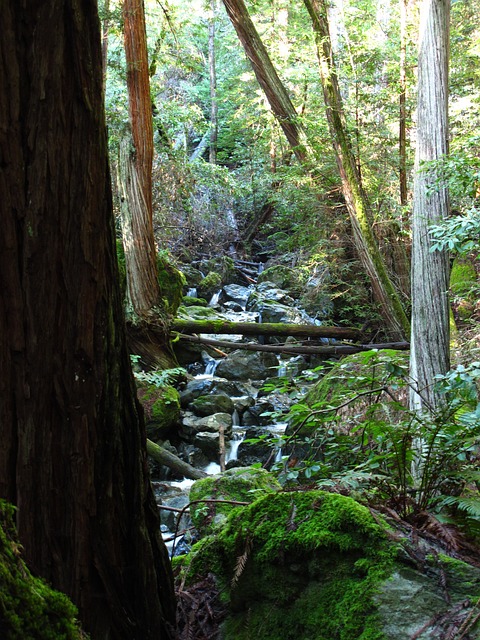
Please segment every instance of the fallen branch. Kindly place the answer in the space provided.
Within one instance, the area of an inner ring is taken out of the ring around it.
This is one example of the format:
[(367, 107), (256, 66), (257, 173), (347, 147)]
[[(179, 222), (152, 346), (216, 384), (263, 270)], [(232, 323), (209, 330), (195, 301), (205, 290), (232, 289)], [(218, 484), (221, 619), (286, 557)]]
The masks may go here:
[(147, 453), (154, 459), (161, 464), (170, 468), (180, 475), (194, 480), (201, 479), (209, 475), (200, 470), (195, 468), (182, 460), (177, 456), (159, 445), (148, 439), (147, 440)]
[(181, 340), (197, 343), (219, 348), (240, 349), (254, 351), (281, 353), (292, 355), (307, 355), (311, 354), (328, 355), (345, 355), (373, 349), (384, 349), (409, 350), (409, 343), (405, 342), (378, 344), (362, 344), (358, 345), (350, 344), (326, 345), (303, 345), (301, 344), (265, 345), (254, 343), (241, 343), (217, 340), (203, 337), (180, 334), (175, 335)]

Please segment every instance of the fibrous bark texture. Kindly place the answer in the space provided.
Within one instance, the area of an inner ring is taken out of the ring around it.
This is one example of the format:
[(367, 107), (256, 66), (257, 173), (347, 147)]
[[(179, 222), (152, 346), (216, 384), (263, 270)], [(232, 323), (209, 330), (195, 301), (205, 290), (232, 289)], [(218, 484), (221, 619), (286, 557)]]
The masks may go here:
[(175, 620), (171, 569), (165, 547), (159, 537), (158, 515), (148, 476), (144, 427), (137, 405), (126, 344), (116, 262), (113, 221), (102, 98), (101, 47), (99, 21), (94, 0), (52, 0), (48, 2), (7, 0), (0, 3), (0, 215), (2, 222), (0, 242), (0, 496), (16, 504), (18, 532), (30, 567), (72, 598), (80, 610), (81, 621), (93, 639), (142, 640), (172, 637), (168, 626)]
[(449, 0), (424, 0), (421, 11), (418, 75), (417, 143), (414, 186), (412, 264), (412, 323), (410, 373), (418, 386), (410, 395), (411, 409), (434, 409), (441, 400), (434, 390), (435, 375), (447, 372), (450, 366), (449, 353), (449, 303), (448, 299), (449, 271), (448, 253), (444, 251), (430, 251), (431, 241), (428, 226), (446, 217), (449, 209), (448, 190), (439, 177), (436, 169), (423, 169), (422, 162), (440, 160), (448, 151), (448, 83), (449, 19), (450, 9)]
[(145, 20), (142, 0), (123, 0), (125, 54), (127, 66), (127, 80), (131, 136), (123, 142), (120, 163), (124, 193), (124, 206), (122, 206), (122, 232), (126, 264), (128, 297), (134, 312), (140, 318), (148, 318), (155, 307), (159, 305), (160, 297), (156, 264), (156, 251), (153, 228), (152, 190), (153, 138), (152, 106), (150, 92)]

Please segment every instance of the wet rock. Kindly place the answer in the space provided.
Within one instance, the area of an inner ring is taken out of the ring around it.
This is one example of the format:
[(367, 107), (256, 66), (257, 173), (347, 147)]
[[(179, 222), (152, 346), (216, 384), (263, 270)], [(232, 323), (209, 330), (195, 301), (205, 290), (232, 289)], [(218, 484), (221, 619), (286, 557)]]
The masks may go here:
[(219, 363), (216, 372), (219, 376), (232, 380), (262, 380), (268, 377), (271, 377), (278, 363), (277, 359), (274, 354), (263, 352), (247, 352), (240, 350), (236, 350)]
[(240, 384), (231, 381), (211, 378), (199, 378), (189, 382), (180, 393), (180, 398), (181, 406), (185, 408), (197, 398), (202, 395), (215, 394), (224, 394), (233, 397), (246, 395), (246, 391), (244, 386)]
[(233, 284), (223, 286), (224, 299), (232, 301), (240, 305), (240, 311), (244, 309), (251, 292), (251, 288)]
[(180, 436), (188, 441), (193, 442), (196, 436), (199, 432), (219, 433), (221, 427), (224, 427), (225, 437), (230, 438), (232, 433), (232, 427), (233, 423), (231, 415), (226, 413), (218, 413), (203, 417), (199, 417), (192, 413), (187, 411), (184, 414), (179, 432)]
[(195, 446), (199, 448), (208, 458), (210, 460), (219, 460), (219, 433), (207, 432), (199, 432), (195, 434), (194, 442)]
[(227, 413), (231, 415), (234, 410), (234, 404), (230, 396), (223, 394), (212, 394), (200, 396), (190, 403), (189, 407), (197, 416), (208, 416), (217, 413)]
[[(263, 465), (268, 463), (269, 465), (273, 464), (275, 455), (272, 447), (264, 439), (255, 443), (251, 443), (244, 441), (240, 443), (237, 453), (237, 460), (243, 465), (252, 465), (260, 462)], [(249, 427), (246, 431), (245, 436), (245, 440), (262, 438), (268, 438), (272, 435), (269, 430), (263, 427)]]

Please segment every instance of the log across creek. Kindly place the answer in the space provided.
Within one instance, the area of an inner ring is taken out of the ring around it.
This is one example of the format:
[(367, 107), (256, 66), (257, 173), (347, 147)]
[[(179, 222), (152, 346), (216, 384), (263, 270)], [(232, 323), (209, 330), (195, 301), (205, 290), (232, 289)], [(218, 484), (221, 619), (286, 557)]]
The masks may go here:
[[(374, 343), (361, 343), (362, 334), (361, 330), (349, 327), (343, 327), (272, 323), (235, 322), (226, 320), (204, 321), (196, 321), (176, 319), (172, 322), (171, 330), (176, 339), (199, 343), (218, 348), (224, 348), (281, 353), (293, 355), (302, 354), (346, 355), (372, 349), (391, 349), (406, 350), (410, 347), (408, 342)], [(231, 334), (249, 336), (288, 336), (315, 339), (332, 339), (353, 341), (347, 344), (331, 344), (327, 345), (309, 344), (301, 344), (268, 345), (253, 343), (237, 343), (202, 337), (197, 334)]]

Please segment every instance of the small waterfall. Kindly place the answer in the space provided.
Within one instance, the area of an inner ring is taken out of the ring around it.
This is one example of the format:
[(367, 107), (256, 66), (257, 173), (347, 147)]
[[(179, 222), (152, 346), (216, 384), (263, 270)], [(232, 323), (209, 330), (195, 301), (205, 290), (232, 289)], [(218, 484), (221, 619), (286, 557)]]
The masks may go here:
[(210, 376), (214, 376), (215, 374), (216, 369), (220, 361), (212, 358), (206, 363), (205, 370), (205, 375)]
[(238, 430), (233, 432), (233, 438), (229, 442), (226, 453), (225, 461), (226, 465), (230, 460), (236, 460), (239, 446), (243, 441), (245, 437), (245, 431)]
[(214, 294), (213, 295), (209, 302), (209, 306), (212, 307), (216, 306), (218, 304), (221, 293), (221, 290), (220, 290)]
[(187, 294), (185, 294), (189, 297), (192, 297), (197, 298), (198, 296), (197, 288), (196, 287), (192, 287), (187, 290)]

